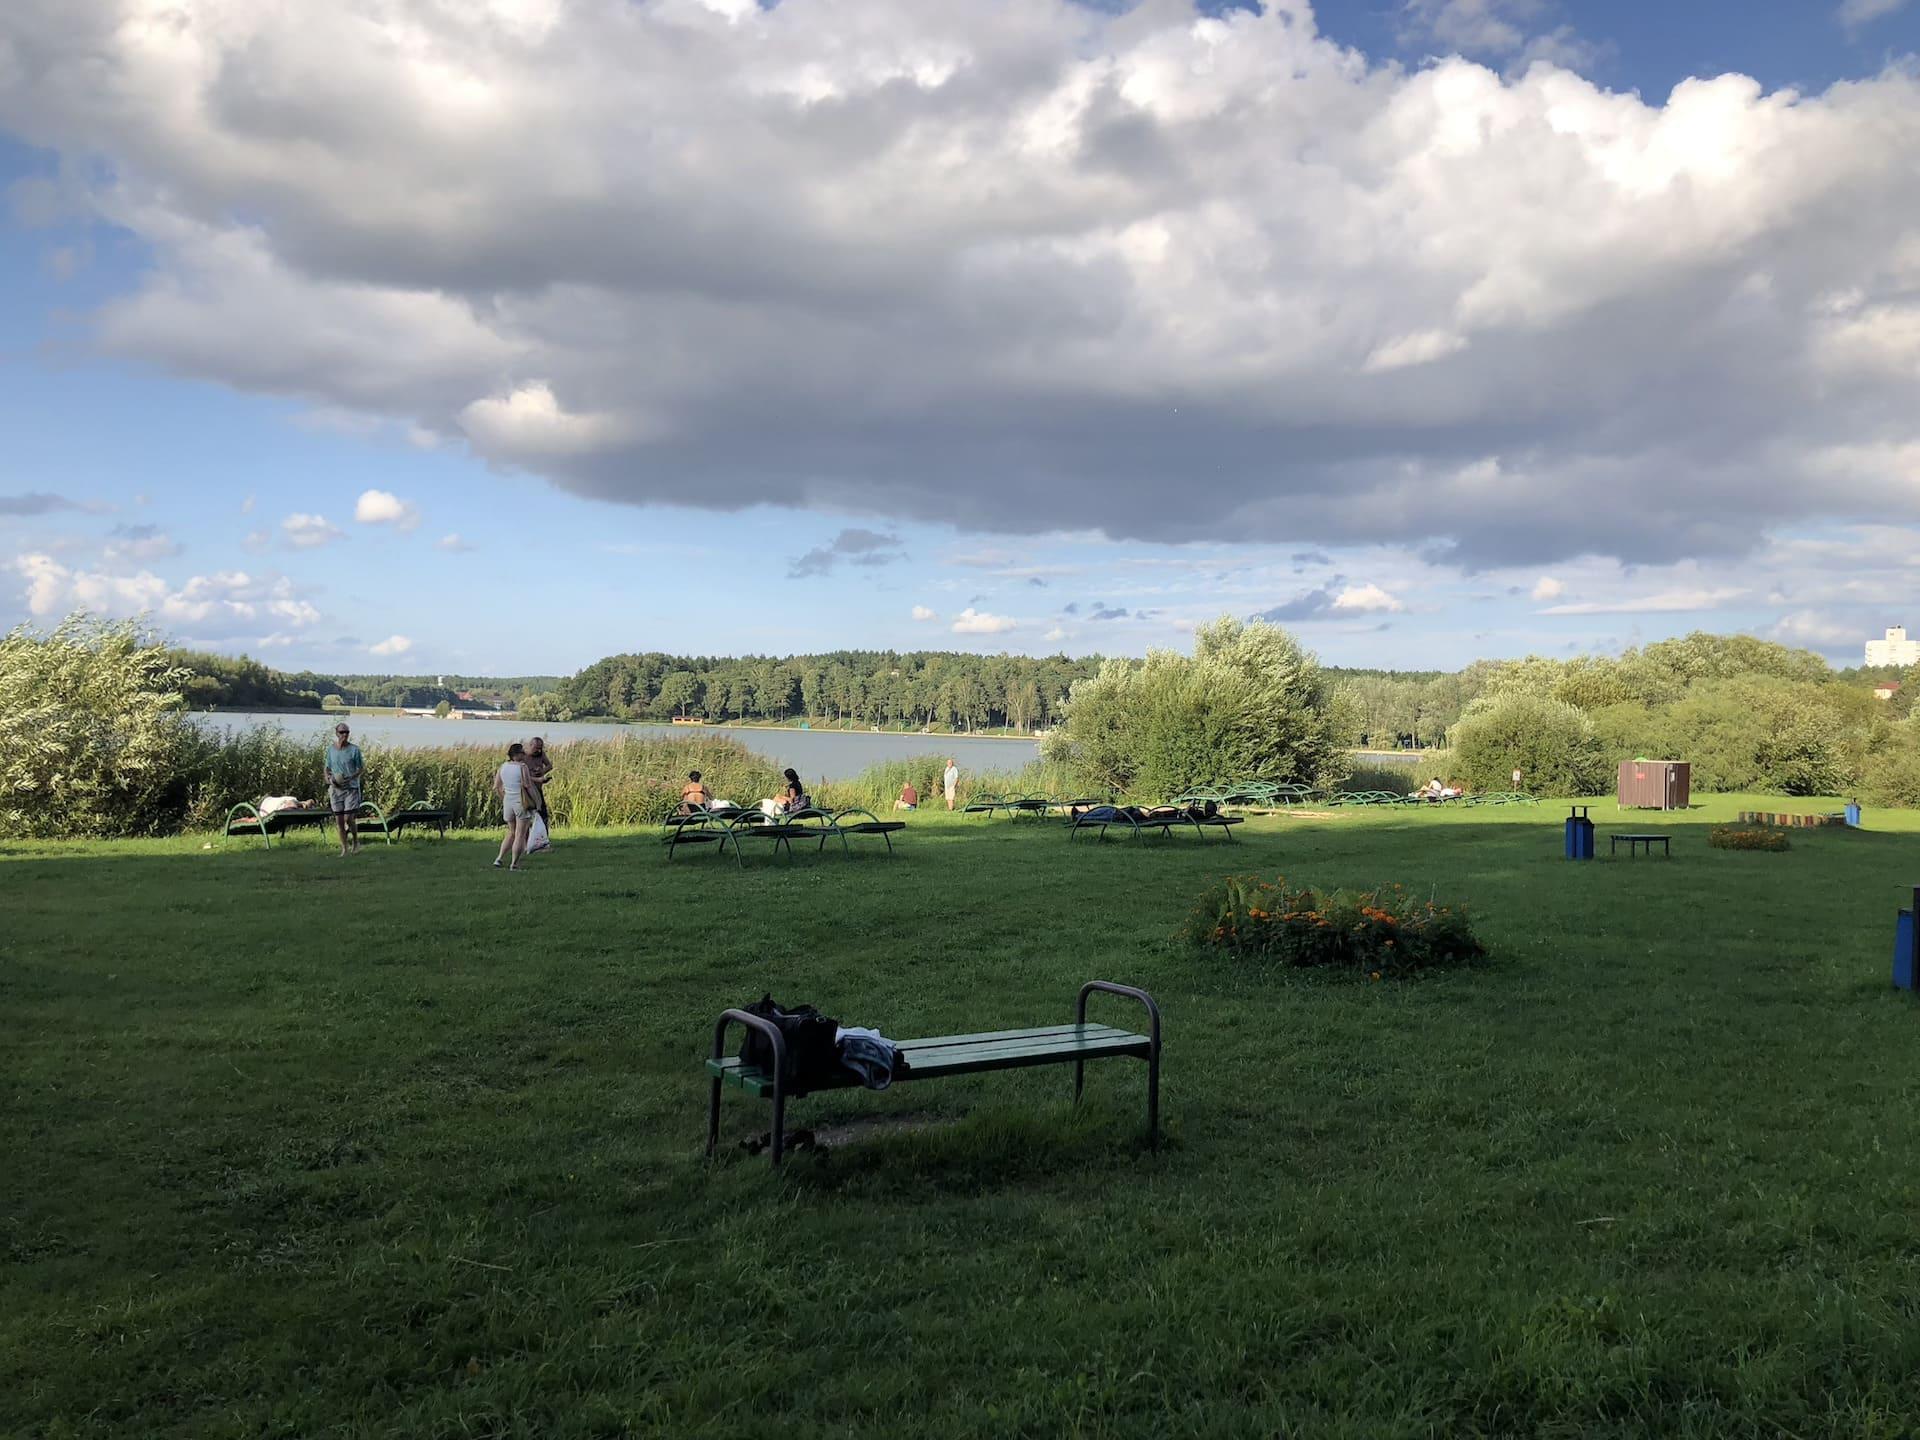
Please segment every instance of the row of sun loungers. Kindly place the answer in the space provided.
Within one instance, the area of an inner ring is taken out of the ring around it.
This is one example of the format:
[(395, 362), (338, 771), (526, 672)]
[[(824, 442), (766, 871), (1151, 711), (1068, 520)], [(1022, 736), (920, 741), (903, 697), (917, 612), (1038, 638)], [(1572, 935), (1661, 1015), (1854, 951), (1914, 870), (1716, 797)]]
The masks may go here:
[(1063, 799), (1037, 794), (979, 794), (961, 808), (963, 813), (984, 814), (990, 816), (1003, 811), (1010, 815), (1043, 818), (1058, 812), (1072, 813), (1078, 810), (1109, 803), (1111, 797), (1084, 797)]
[(714, 811), (699, 808), (688, 814), (669, 817), (662, 839), (670, 861), (679, 847), (713, 844), (721, 855), (731, 846), (736, 863), (744, 867), (743, 843), (765, 843), (791, 856), (793, 842), (815, 841), (815, 854), (825, 851), (828, 841), (838, 839), (844, 854), (851, 854), (850, 838), (875, 837), (883, 839), (890, 857), (893, 852), (892, 835), (906, 829), (905, 821), (884, 821), (866, 810), (855, 807), (832, 812), (815, 807), (771, 816), (757, 809)]
[(1206, 810), (1194, 805), (1168, 805), (1149, 807), (1134, 807), (1103, 804), (1070, 815), (1066, 823), (1069, 842), (1084, 833), (1093, 833), (1097, 839), (1106, 840), (1109, 830), (1115, 830), (1133, 840), (1155, 832), (1168, 839), (1176, 829), (1191, 827), (1202, 840), (1209, 831), (1216, 831), (1228, 840), (1233, 840), (1232, 827), (1245, 823), (1243, 818)]
[[(320, 807), (301, 807), (276, 810), (263, 814), (252, 803), (242, 802), (231, 807), (226, 817), (223, 832), (226, 836), (259, 836), (268, 849), (272, 848), (273, 837), (304, 826), (329, 827), (336, 819), (331, 809)], [(354, 818), (359, 831), (382, 834), (390, 845), (394, 836), (410, 828), (434, 828), (444, 838), (453, 818), (448, 810), (432, 808), (424, 801), (417, 801), (403, 809), (388, 813), (373, 801), (365, 801), (355, 813)]]
[(1243, 808), (1284, 809), (1309, 804), (1327, 807), (1348, 806), (1450, 804), (1472, 806), (1540, 803), (1536, 797), (1517, 791), (1489, 792), (1450, 796), (1438, 801), (1417, 790), (1411, 793), (1383, 790), (1345, 791), (1337, 789), (1318, 790), (1298, 783), (1236, 782), (1202, 787), (1175, 798), (1173, 804)]
[(1536, 805), (1541, 802), (1535, 797), (1521, 792), (1485, 792), (1448, 796), (1437, 799), (1417, 791), (1410, 794), (1386, 791), (1340, 792), (1332, 791), (1325, 794), (1318, 803), (1330, 806), (1398, 805), (1402, 806), (1445, 805), (1467, 806)]

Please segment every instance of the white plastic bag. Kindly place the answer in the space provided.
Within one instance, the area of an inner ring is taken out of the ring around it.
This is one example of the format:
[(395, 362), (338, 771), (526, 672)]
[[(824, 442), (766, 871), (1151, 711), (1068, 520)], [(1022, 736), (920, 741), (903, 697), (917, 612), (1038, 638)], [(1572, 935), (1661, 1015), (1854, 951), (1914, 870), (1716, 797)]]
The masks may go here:
[(547, 824), (543, 818), (536, 813), (532, 818), (524, 854), (530, 855), (551, 849)]

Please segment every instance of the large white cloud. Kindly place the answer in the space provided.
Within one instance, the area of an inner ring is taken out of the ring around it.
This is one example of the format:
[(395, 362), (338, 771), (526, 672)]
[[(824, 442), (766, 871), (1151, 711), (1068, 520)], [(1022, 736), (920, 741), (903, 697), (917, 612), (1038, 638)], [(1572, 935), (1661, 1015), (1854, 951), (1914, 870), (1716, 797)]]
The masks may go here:
[(268, 624), (280, 630), (307, 628), (323, 618), (315, 605), (301, 596), (287, 576), (230, 571), (193, 576), (176, 586), (147, 570), (126, 574), (68, 566), (47, 553), (31, 552), (17, 556), (10, 566), (23, 581), (28, 610), (36, 617), (51, 618), (82, 610), (117, 617), (149, 616), (163, 625), (199, 637), (230, 639), (252, 634)]
[[(92, 203), (153, 246), (152, 273), (97, 317), (104, 346), (183, 371), (414, 424), (588, 495), (716, 506), (813, 505), (1013, 532), (1074, 528), (1149, 539), (1427, 540), (1473, 564), (1540, 564), (1587, 552), (1647, 561), (1748, 550), (1771, 528), (1809, 516), (1916, 517), (1916, 474), (1835, 461), (1838, 449), (1896, 457), (1920, 442), (1913, 356), (1920, 327), (1920, 81), (1902, 69), (1805, 97), (1732, 76), (1689, 81), (1660, 103), (1608, 92), (1550, 63), (1507, 77), (1457, 59), (1403, 72), (1327, 42), (1303, 0), (1207, 19), (1164, 0), (1118, 16), (1058, 0), (901, 6), (893, 0), (786, 0), (775, 8), (669, 0), (346, 0), (326, 5), (239, 5), (227, 0), (14, 0), (0, 12), (0, 128), (98, 166)], [(1528, 3), (1415, 4), (1436, 40), (1526, 55)]]

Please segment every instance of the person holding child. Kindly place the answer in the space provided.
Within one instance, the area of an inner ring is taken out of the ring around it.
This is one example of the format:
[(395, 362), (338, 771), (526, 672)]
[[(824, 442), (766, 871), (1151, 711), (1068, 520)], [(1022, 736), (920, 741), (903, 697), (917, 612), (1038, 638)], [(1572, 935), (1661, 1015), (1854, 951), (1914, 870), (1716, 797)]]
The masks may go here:
[(500, 869), (504, 859), (508, 862), (506, 868), (517, 872), (522, 868), (519, 863), (526, 851), (528, 835), (535, 812), (534, 787), (525, 758), (525, 747), (517, 740), (509, 746), (506, 762), (499, 767), (493, 779), (493, 791), (501, 803), (506, 832), (493, 866)]

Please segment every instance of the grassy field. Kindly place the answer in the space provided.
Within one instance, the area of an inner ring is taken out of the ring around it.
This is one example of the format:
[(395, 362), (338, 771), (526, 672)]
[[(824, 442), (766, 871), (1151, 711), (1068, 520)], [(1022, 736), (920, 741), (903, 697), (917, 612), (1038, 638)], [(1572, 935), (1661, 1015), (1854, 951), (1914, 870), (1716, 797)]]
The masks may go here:
[[(342, 862), (308, 835), (276, 850), (206, 839), (0, 849), (0, 1434), (43, 1436), (1019, 1436), (1911, 1434), (1920, 1423), (1920, 1081), (1913, 1004), (1887, 986), (1893, 912), (1920, 873), (1920, 822), (1869, 814), (1867, 832), (1799, 834), (1787, 855), (1710, 851), (1705, 830), (1738, 803), (1722, 798), (1671, 822), (1595, 812), (1607, 828), (1672, 829), (1673, 860), (1562, 862), (1558, 807), (1257, 820), (1237, 846), (1076, 844), (1033, 822), (918, 816), (898, 856), (665, 860), (652, 833), (573, 833), (523, 877), (491, 871), (492, 838), (421, 839)], [(904, 1036), (1068, 1020), (1078, 982), (1095, 975), (1149, 986), (1166, 1011), (1165, 1146), (1142, 1146), (1143, 1066), (1095, 1065), (1079, 1113), (1057, 1068), (806, 1099), (791, 1123), (854, 1132), (824, 1159), (802, 1152), (779, 1174), (737, 1150), (767, 1110), (730, 1093), (723, 1160), (705, 1164), (702, 1056), (716, 1011), (768, 992)], [(1470, 904), (1493, 959), (1470, 971), (1392, 984), (1238, 970), (1172, 940), (1207, 879), (1232, 869), (1328, 885), (1396, 881)]]

